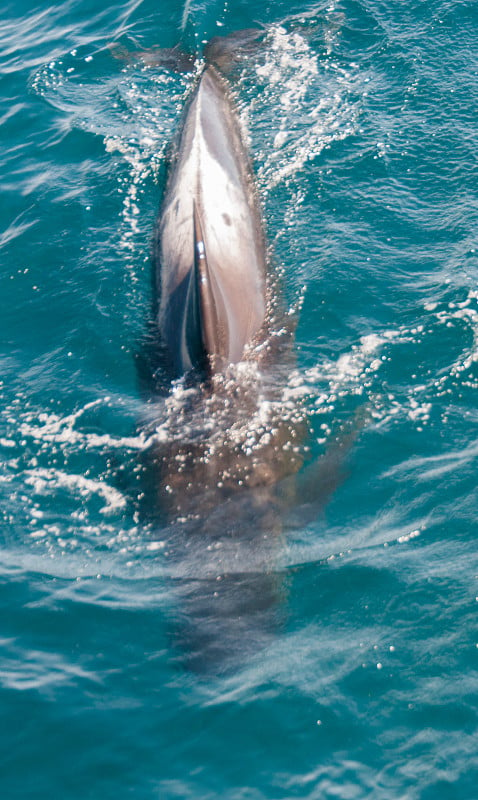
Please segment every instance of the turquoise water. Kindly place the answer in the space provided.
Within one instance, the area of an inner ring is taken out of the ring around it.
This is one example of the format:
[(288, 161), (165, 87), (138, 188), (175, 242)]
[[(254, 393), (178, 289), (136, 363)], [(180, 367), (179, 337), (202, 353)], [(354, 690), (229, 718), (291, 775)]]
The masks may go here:
[[(102, 5), (92, 0), (31, 4), (5, 3), (0, 24), (1, 305), (0, 446), (1, 529), (0, 786), (3, 798), (180, 798), (252, 800), (301, 798), (471, 800), (478, 797), (476, 515), (477, 510), (478, 270), (478, 10), (473, 2), (384, 2), (373, 0), (316, 3), (130, 2)], [(300, 409), (308, 418), (309, 503), (292, 505), (277, 537), (239, 512), (225, 523), (218, 507), (187, 538), (180, 525), (143, 515), (137, 503), (146, 470), (145, 402), (136, 367), (151, 307), (151, 236), (163, 188), (167, 154), (192, 78), (113, 59), (107, 45), (114, 40), (131, 49), (191, 44), (258, 23), (269, 26), (265, 47), (243, 64), (234, 87), (253, 158), (271, 246), (289, 307), (297, 309), (296, 364), (284, 378), (276, 413)], [(211, 629), (224, 652), (207, 651)]]

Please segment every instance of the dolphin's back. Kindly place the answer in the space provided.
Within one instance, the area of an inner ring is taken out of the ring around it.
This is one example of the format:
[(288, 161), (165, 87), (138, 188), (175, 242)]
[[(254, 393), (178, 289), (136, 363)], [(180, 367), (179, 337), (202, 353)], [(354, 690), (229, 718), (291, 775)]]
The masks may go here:
[(177, 146), (177, 154), (168, 179), (159, 225), (159, 243), (158, 289), (160, 294), (158, 319), (161, 336), (170, 356), (175, 371), (178, 375), (193, 367), (205, 367), (210, 372), (220, 371), (226, 364), (242, 360), (245, 346), (254, 340), (263, 325), (266, 311), (265, 290), (266, 251), (260, 210), (255, 190), (250, 163), (232, 102), (228, 83), (213, 66), (209, 65), (204, 69), (186, 110)]

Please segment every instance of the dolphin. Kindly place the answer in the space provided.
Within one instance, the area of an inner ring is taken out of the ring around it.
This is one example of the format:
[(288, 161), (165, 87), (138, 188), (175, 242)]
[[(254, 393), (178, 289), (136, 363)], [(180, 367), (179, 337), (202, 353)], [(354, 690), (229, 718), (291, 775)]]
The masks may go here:
[[(305, 483), (301, 507), (314, 518), (320, 484), (328, 496), (339, 482), (340, 456), (327, 460), (322, 470), (303, 471), (308, 431), (306, 407), (288, 398), (285, 388), (295, 361), (293, 318), (284, 310), (274, 270), (270, 269), (263, 219), (251, 163), (227, 73), (230, 66), (263, 32), (243, 32), (210, 41), (180, 122), (153, 241), (156, 301), (153, 337), (158, 333), (169, 364), (164, 387), (157, 387), (153, 379), (142, 425), (151, 435), (141, 457), (139, 502), (142, 516), (164, 545), (163, 557), (180, 610), (172, 626), (183, 661), (196, 671), (225, 672), (265, 645), (281, 622), (281, 605), (285, 589), (285, 573), (275, 565), (291, 508), (298, 519), (300, 497), (297, 476), (302, 472)], [(167, 51), (148, 51), (144, 64), (170, 67), (181, 51), (174, 48)], [(189, 60), (181, 56), (178, 69), (188, 68)], [(116, 57), (132, 59), (127, 54), (115, 52)]]
[(209, 375), (222, 372), (227, 365), (241, 361), (248, 347), (258, 340), (266, 318), (266, 288), (267, 254), (262, 216), (251, 165), (228, 80), (213, 63), (206, 62), (184, 112), (176, 144), (155, 236), (156, 284), (159, 298), (157, 320), (160, 336), (175, 376), (179, 376), (194, 368)]

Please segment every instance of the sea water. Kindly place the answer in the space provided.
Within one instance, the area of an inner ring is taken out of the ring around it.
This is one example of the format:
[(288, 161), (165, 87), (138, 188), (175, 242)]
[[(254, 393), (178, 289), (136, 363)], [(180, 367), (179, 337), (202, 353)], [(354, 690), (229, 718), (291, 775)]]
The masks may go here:
[[(284, 2), (131, 0), (110, 5), (88, 0), (49, 3), (5, 2), (0, 22), (1, 337), (0, 410), (0, 603), (1, 798), (259, 800), (299, 798), (470, 800), (478, 797), (476, 528), (478, 443), (478, 10), (465, 0)], [(232, 557), (226, 535), (211, 544), (208, 517), (196, 526), (192, 552), (183, 536), (182, 557), (169, 557), (177, 527), (138, 514), (138, 484), (149, 433), (141, 427), (145, 403), (138, 376), (138, 355), (151, 311), (151, 237), (166, 177), (169, 147), (195, 76), (113, 58), (111, 42), (133, 51), (183, 44), (198, 53), (212, 36), (264, 25), (265, 44), (241, 63), (233, 89), (253, 162), (274, 266), (284, 290), (285, 304), (297, 319), (295, 364), (282, 383), (279, 413), (300, 407), (308, 420), (307, 461), (317, 478), (302, 505), (268, 546), (235, 524)], [(195, 669), (186, 659), (188, 642), (180, 639), (185, 616), (196, 626), (206, 602), (200, 588), (225, 581), (233, 594), (208, 592), (206, 615), (232, 648), (228, 668)], [(327, 484), (328, 457), (340, 450), (337, 478)]]

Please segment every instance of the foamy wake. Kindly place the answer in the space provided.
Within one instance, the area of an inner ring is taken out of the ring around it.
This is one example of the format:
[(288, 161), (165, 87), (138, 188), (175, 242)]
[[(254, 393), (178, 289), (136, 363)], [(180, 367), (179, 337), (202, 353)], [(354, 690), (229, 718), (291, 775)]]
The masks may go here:
[[(357, 65), (351, 64), (348, 70), (331, 60), (320, 62), (318, 53), (313, 50), (304, 35), (299, 32), (289, 32), (281, 26), (274, 26), (269, 30), (265, 62), (256, 68), (257, 80), (263, 89), (251, 103), (251, 110), (260, 118), (274, 108), (273, 140), (262, 151), (264, 162), (259, 171), (259, 182), (269, 190), (300, 172), (306, 163), (315, 159), (331, 142), (343, 139), (354, 133), (357, 127), (359, 104), (357, 95), (360, 79)], [(322, 99), (317, 104), (317, 95)]]
[[(87, 478), (82, 475), (72, 474), (56, 469), (37, 468), (25, 471), (25, 483), (31, 487), (34, 495), (44, 495), (60, 489), (65, 489), (72, 494), (84, 498), (96, 495), (103, 499), (105, 503), (100, 509), (101, 514), (108, 514), (125, 507), (126, 501), (123, 495), (118, 491), (104, 482)], [(36, 517), (41, 516), (41, 512), (37, 512)]]
[(118, 246), (124, 255), (130, 293), (134, 296), (145, 263), (148, 259), (151, 230), (142, 230), (140, 221), (144, 211), (144, 192), (149, 180), (155, 181), (165, 157), (165, 152), (170, 142), (187, 83), (187, 79), (139, 65), (120, 67), (111, 54), (106, 61), (102, 53), (102, 74), (96, 72), (96, 55), (83, 55), (80, 49), (75, 49), (63, 57), (50, 62), (38, 70), (32, 79), (32, 88), (54, 106), (69, 115), (70, 125), (102, 138), (106, 152), (112, 156), (112, 169), (117, 171), (118, 191), (122, 197), (122, 207)]

